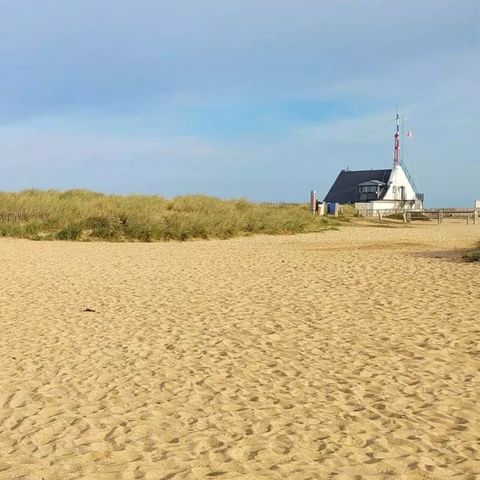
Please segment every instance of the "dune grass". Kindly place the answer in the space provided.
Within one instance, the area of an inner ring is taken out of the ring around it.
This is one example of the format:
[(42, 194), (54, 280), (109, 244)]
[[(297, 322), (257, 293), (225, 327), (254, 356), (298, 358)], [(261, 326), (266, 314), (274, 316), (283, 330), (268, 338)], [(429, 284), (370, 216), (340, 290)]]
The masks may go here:
[(131, 195), (127, 196), (109, 195), (84, 190), (54, 191), (27, 190), (13, 193), (0, 193), (0, 236), (26, 238), (36, 240), (79, 240), (136, 241), (188, 240), (198, 238), (229, 238), (240, 235), (259, 234), (289, 234), (307, 232), (316, 232), (334, 227), (335, 223), (330, 219), (311, 216), (306, 206), (253, 203), (243, 199), (223, 200), (201, 195), (181, 196), (169, 199), (158, 196)]

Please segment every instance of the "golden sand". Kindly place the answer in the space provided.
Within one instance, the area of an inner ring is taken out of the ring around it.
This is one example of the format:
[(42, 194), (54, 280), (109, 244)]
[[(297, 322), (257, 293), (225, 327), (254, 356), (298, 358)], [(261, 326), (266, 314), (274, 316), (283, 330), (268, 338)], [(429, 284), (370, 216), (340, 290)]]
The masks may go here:
[(451, 251), (472, 246), (480, 237), (480, 226), (446, 222), (405, 228), (345, 227), (338, 231), (287, 237), (254, 237), (223, 241), (153, 244), (74, 243), (0, 240), (1, 320), (0, 401), (0, 479), (154, 479), (440, 479), (476, 479), (480, 469), (480, 265), (461, 262)]

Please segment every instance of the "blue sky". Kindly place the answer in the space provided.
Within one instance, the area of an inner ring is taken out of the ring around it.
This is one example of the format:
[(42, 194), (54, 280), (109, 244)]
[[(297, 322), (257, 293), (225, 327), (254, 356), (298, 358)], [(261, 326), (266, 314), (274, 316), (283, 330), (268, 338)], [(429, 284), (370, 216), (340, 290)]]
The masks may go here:
[(194, 193), (272, 201), (304, 201), (313, 187), (323, 196), (341, 169), (387, 168), (392, 164), (393, 120), (396, 104), (415, 136), (405, 144), (404, 159), (430, 206), (471, 206), (480, 195), (479, 140), (480, 0), (404, 0), (400, 3), (383, 0), (244, 0), (237, 2), (218, 0), (164, 2), (160, 0), (0, 0), (0, 159), (2, 166), (0, 190), (17, 190), (27, 188), (87, 188), (110, 193), (156, 193), (167, 196)]

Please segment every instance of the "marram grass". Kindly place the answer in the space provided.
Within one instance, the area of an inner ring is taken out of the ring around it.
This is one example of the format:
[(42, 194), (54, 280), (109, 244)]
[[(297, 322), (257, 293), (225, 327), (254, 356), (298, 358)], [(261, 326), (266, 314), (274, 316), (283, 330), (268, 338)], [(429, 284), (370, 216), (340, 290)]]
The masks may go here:
[(219, 238), (224, 239), (242, 235), (257, 234), (288, 234), (320, 231), (334, 228), (335, 222), (326, 218), (312, 216), (306, 206), (259, 203), (253, 203), (243, 199), (223, 200), (201, 195), (180, 196), (170, 200), (157, 196), (127, 195), (106, 195), (85, 190), (53, 191), (27, 190), (13, 193), (0, 193), (0, 236), (26, 238), (36, 240), (92, 240), (99, 239), (109, 241), (151, 241)]

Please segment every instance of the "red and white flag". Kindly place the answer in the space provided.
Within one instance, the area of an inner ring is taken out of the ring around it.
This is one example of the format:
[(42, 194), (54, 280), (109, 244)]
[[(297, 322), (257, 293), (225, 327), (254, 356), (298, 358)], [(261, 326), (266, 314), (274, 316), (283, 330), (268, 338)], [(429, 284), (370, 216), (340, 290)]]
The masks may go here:
[(412, 136), (413, 138), (413, 134), (412, 130), (408, 130), (408, 131), (406, 136), (411, 138)]

